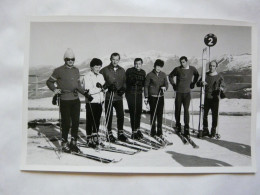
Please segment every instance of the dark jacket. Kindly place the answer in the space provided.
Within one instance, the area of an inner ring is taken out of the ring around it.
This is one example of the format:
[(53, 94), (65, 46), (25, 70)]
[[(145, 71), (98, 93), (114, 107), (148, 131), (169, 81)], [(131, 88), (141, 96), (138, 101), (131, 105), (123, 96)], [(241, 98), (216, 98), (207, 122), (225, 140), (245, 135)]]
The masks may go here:
[[(205, 82), (206, 80), (207, 85), (205, 85), (205, 97), (209, 99), (214, 99), (219, 97), (221, 90), (220, 92), (220, 87), (224, 88), (225, 86), (224, 80), (222, 76), (218, 74), (216, 75), (211, 76), (208, 71), (206, 74)], [(201, 79), (197, 82), (197, 86), (200, 87), (202, 86), (202, 78), (199, 78)]]
[[(114, 70), (114, 66), (111, 64), (110, 64), (102, 69), (101, 69), (100, 73), (104, 76), (105, 81), (105, 85), (107, 86), (111, 86), (113, 84), (116, 86), (117, 92), (115, 92), (113, 101), (119, 100), (122, 100), (122, 95), (120, 95), (118, 94), (118, 90), (125, 90), (126, 88), (126, 80), (125, 71), (122, 67), (118, 65), (116, 71)], [(109, 100), (111, 92), (109, 90), (106, 94), (106, 100)]]
[(126, 70), (126, 93), (128, 94), (132, 94), (136, 93), (138, 94), (142, 94), (145, 81), (146, 73), (143, 69), (142, 69), (138, 71), (135, 67), (133, 67)]
[(160, 73), (159, 71), (158, 77), (155, 70), (154, 70), (147, 74), (145, 81), (144, 91), (144, 95), (145, 97), (152, 96), (157, 96), (161, 87), (166, 87), (166, 91), (168, 88), (168, 84), (167, 77), (165, 73), (161, 71)]

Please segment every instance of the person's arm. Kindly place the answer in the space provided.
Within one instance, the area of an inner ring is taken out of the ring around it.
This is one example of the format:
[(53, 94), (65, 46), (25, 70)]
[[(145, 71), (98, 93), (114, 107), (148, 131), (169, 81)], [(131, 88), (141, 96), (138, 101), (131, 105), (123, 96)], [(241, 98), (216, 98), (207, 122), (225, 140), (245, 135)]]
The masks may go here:
[(150, 83), (150, 75), (148, 74), (145, 79), (144, 90), (144, 97), (147, 98), (148, 98), (148, 90)]
[(220, 90), (224, 92), (225, 90), (225, 85), (226, 87), (224, 80), (224, 79), (221, 75), (220, 78), (220, 85), (219, 83)]
[(47, 87), (52, 91), (56, 93), (61, 93), (61, 90), (56, 88), (55, 84), (59, 78), (59, 75), (57, 69), (55, 69), (52, 74), (46, 82)]
[(194, 75), (193, 80), (194, 86), (197, 82), (199, 77), (199, 74), (196, 68), (194, 66), (194, 70), (193, 75)]
[(164, 84), (165, 88), (166, 86), (166, 90), (168, 90), (169, 85), (168, 82), (166, 74), (165, 73)]
[(169, 74), (168, 79), (169, 77), (169, 81), (172, 86), (176, 85), (176, 83), (174, 81), (174, 77), (177, 76), (176, 73), (176, 68)]

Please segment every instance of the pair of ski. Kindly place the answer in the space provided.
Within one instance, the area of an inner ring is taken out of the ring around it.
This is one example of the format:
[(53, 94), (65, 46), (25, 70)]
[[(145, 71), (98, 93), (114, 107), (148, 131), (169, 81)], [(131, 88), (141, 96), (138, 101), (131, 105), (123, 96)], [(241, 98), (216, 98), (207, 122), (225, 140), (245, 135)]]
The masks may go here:
[(196, 149), (200, 147), (196, 144), (195, 143), (190, 137), (191, 136), (184, 136), (179, 130), (178, 132), (175, 128), (175, 132), (179, 138), (180, 138), (183, 143), (183, 144), (187, 145), (188, 144), (192, 145), (192, 147)]
[[(68, 153), (65, 154), (69, 154), (78, 156), (82, 157), (96, 161), (103, 163), (116, 163), (121, 161), (123, 159), (118, 160), (106, 158), (93, 155), (88, 154), (81, 152), (77, 153), (75, 152), (72, 152)], [(56, 151), (62, 151), (58, 148), (57, 148), (49, 146), (38, 146), (39, 148), (51, 150)]]
[[(115, 147), (107, 145), (101, 144), (100, 145), (95, 147), (96, 148), (92, 148), (95, 149), (97, 151), (106, 151), (111, 152), (124, 154), (129, 155), (133, 155), (140, 152), (140, 150), (136, 148), (135, 147), (135, 151), (131, 151), (122, 149), (119, 149)], [(93, 147), (89, 147), (87, 143), (79, 143), (78, 146), (82, 147), (91, 148)]]
[[(161, 147), (171, 145), (173, 145), (173, 143), (169, 141), (165, 138), (157, 136), (153, 136), (155, 137), (151, 137), (153, 138), (158, 142), (158, 143), (154, 142), (158, 145), (158, 144), (159, 142), (159, 144)], [(150, 132), (147, 130), (143, 130), (142, 128), (142, 132), (147, 135), (150, 136)], [(152, 140), (145, 138), (144, 137), (145, 141), (146, 141), (148, 142)]]

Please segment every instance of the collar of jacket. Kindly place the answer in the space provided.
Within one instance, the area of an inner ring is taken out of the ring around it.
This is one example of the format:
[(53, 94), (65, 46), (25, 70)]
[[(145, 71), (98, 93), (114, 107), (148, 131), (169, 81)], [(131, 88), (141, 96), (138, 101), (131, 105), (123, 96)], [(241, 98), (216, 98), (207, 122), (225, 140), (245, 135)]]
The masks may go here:
[(71, 67), (70, 67), (65, 64), (64, 63), (64, 67), (68, 69), (72, 69), (76, 67), (74, 65)]
[[(109, 69), (114, 70), (114, 66), (110, 63), (108, 66)], [(119, 69), (123, 68), (121, 66), (117, 65), (117, 68)]]
[(154, 68), (152, 72), (157, 76), (157, 73), (158, 75), (158, 77), (161, 73), (161, 71), (158, 73), (156, 71)]

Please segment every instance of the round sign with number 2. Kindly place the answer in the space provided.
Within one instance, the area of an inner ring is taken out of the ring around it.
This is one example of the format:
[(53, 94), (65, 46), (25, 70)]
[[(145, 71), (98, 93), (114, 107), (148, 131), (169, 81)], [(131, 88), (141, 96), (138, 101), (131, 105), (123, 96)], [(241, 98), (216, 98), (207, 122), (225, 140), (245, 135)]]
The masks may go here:
[(214, 46), (217, 42), (217, 38), (214, 34), (210, 33), (208, 34), (204, 37), (204, 42), (207, 46), (211, 47)]

